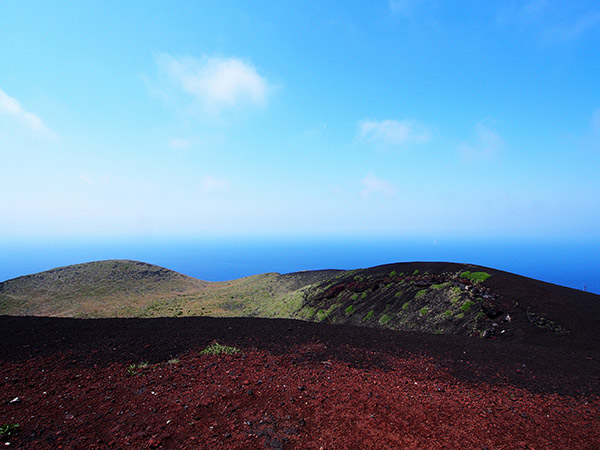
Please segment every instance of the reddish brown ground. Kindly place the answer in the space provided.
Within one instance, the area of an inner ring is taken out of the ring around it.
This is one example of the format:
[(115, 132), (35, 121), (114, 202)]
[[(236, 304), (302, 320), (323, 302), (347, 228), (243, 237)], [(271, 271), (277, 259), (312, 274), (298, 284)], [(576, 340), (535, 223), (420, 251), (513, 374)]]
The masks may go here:
[[(5, 448), (55, 449), (132, 449), (153, 448), (176, 449), (471, 449), (600, 449), (600, 366), (596, 352), (563, 347), (551, 348), (445, 336), (433, 336), (345, 326), (332, 326), (283, 320), (190, 318), (184, 319), (83, 320), (0, 317), (0, 424), (20, 423), (20, 433), (3, 440), (11, 443)], [(214, 340), (241, 348), (242, 353), (230, 356), (204, 356), (199, 352)], [(151, 366), (130, 377), (128, 365), (148, 360)], [(167, 363), (170, 358), (179, 358), (179, 363)]]

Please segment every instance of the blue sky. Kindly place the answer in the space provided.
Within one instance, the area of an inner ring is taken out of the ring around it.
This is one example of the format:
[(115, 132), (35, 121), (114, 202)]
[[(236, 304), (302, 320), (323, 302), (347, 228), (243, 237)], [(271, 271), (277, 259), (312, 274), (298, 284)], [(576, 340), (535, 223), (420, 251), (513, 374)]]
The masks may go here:
[(600, 5), (594, 1), (470, 1), (402, 0), (363, 2), (281, 1), (160, 2), (144, 1), (40, 1), (4, 0), (0, 2), (0, 235), (6, 238), (103, 238), (137, 236), (182, 237), (215, 236), (378, 236), (445, 238), (450, 237), (584, 239), (597, 238), (600, 218)]

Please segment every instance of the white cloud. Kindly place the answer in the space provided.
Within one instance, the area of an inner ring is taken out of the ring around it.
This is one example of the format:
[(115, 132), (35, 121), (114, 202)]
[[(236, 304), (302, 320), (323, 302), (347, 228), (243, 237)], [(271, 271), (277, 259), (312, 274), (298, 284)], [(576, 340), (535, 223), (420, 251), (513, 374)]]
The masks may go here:
[(7, 94), (0, 88), (0, 114), (8, 116), (22, 125), (31, 131), (38, 133), (48, 133), (49, 131), (39, 117), (32, 113), (25, 110), (17, 100)]
[(162, 75), (166, 77), (168, 83), (194, 99), (203, 109), (207, 113), (218, 113), (224, 109), (240, 107), (246, 105), (265, 105), (271, 87), (266, 79), (260, 75), (252, 64), (237, 58), (203, 57), (199, 59), (191, 57), (176, 58), (167, 54), (157, 56), (157, 64)]
[(219, 192), (225, 192), (229, 191), (230, 187), (230, 183), (228, 179), (215, 177), (211, 176), (203, 176), (200, 182), (200, 188), (202, 192), (210, 193)]
[(473, 140), (464, 142), (459, 145), (459, 151), (465, 159), (485, 159), (493, 157), (501, 151), (504, 146), (504, 141), (501, 136), (480, 122), (475, 128), (475, 137)]
[(380, 121), (370, 120), (363, 120), (358, 123), (360, 134), (362, 138), (383, 143), (387, 145), (395, 145), (402, 146), (425, 143), (431, 140), (431, 135), (428, 128), (413, 120), (407, 119), (405, 120), (384, 120)]
[(363, 186), (364, 186), (361, 192), (361, 197), (365, 198), (369, 198), (373, 194), (378, 194), (390, 197), (396, 193), (396, 187), (392, 184), (387, 181), (377, 177), (373, 174), (369, 174), (360, 181)]

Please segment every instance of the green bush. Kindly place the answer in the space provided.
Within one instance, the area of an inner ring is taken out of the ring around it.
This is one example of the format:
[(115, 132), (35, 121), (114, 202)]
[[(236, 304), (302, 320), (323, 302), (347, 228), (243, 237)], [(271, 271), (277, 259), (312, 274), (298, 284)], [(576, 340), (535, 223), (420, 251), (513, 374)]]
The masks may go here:
[(366, 322), (370, 320), (374, 317), (374, 311), (372, 310), (368, 312), (363, 319), (363, 322)]
[(460, 312), (462, 313), (457, 314), (456, 318), (457, 317), (459, 319), (463, 319), (464, 317), (464, 313)]
[(361, 295), (361, 299), (365, 299), (367, 297), (367, 293), (365, 292), (364, 291)]
[(232, 354), (239, 353), (240, 349), (233, 347), (222, 345), (215, 341), (206, 348), (199, 353), (202, 355), (215, 355), (226, 354), (230, 355)]
[(424, 315), (428, 314), (429, 310), (428, 307), (424, 307), (419, 310), (420, 315)]
[(402, 307), (402, 310), (405, 310), (409, 308), (410, 304), (410, 302), (408, 301), (404, 303)]
[(352, 315), (354, 312), (354, 307), (355, 306), (351, 305), (347, 307), (345, 311), (346, 315)]
[(395, 277), (397, 276), (397, 272), (394, 270), (390, 272), (389, 276), (391, 277)]
[(452, 311), (451, 310), (447, 310), (442, 314), (446, 317), (448, 317), (452, 315)]
[(355, 294), (351, 297), (352, 299), (353, 300), (357, 300), (359, 298), (359, 294)]
[(412, 275), (415, 276), (419, 274), (419, 270), (418, 269), (414, 271)]

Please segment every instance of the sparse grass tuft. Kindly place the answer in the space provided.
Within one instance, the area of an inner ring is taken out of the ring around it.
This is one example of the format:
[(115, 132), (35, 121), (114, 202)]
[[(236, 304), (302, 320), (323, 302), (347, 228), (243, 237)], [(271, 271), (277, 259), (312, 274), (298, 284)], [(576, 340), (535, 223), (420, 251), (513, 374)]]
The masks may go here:
[(11, 436), (19, 432), (20, 430), (20, 425), (16, 423), (8, 423), (0, 426), (0, 435), (5, 436)]
[(128, 366), (127, 371), (127, 375), (130, 376), (135, 376), (140, 375), (139, 370), (148, 368), (150, 366), (148, 362), (145, 362), (147, 361), (136, 364), (132, 364)]
[(233, 347), (222, 345), (215, 341), (206, 348), (199, 353), (205, 355), (215, 355), (226, 354), (230, 355), (238, 353), (241, 351), (240, 349)]

